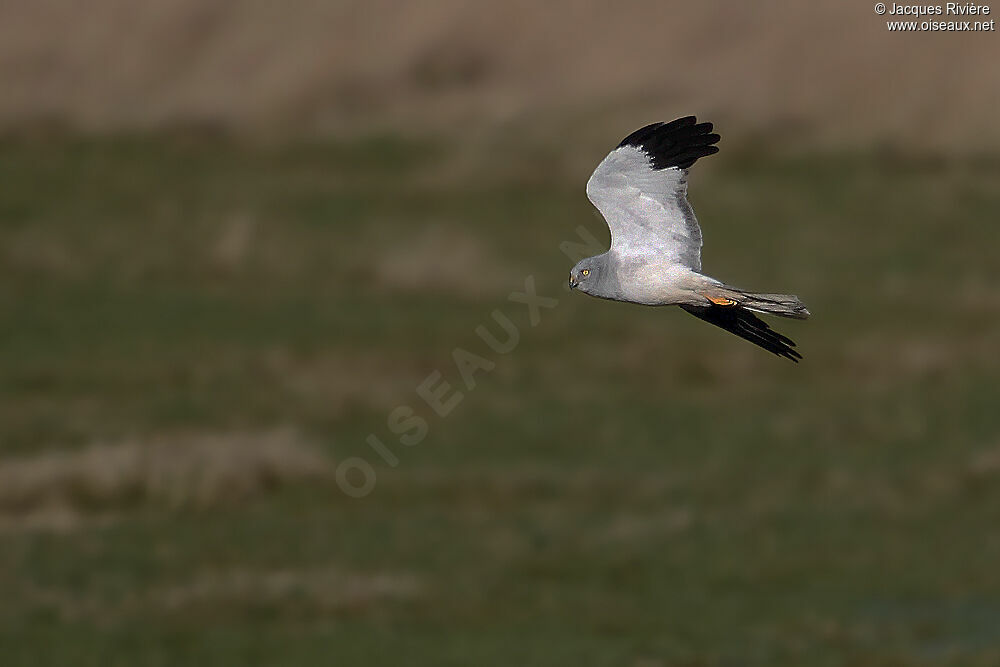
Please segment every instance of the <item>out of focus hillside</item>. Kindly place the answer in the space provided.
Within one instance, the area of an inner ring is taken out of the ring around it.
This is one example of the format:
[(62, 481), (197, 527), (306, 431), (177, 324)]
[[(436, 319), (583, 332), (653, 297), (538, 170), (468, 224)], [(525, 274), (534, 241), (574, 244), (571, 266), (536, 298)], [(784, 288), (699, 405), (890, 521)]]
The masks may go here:
[(798, 145), (866, 147), (874, 143), (924, 150), (957, 149), (976, 152), (1000, 145), (995, 113), (1000, 96), (1000, 45), (996, 33), (890, 33), (870, 2), (826, 0), (807, 3), (666, 2), (645, 0), (617, 3), (514, 0), (502, 3), (432, 0), (416, 3), (371, 0), (277, 3), (266, 0), (159, 0), (137, 3), (126, 0), (46, 0), (29, 3), (0, 2), (0, 128), (8, 130), (41, 122), (91, 130), (141, 129), (176, 124), (342, 136), (358, 131), (467, 132), (472, 128), (511, 125), (525, 132), (545, 132), (567, 119), (613, 134), (650, 118), (693, 112), (721, 121), (736, 136), (768, 135), (777, 126)]
[[(993, 257), (1000, 206), (1000, 72), (996, 34), (890, 34), (870, 3), (460, 2), (0, 0), (0, 643), (3, 667), (63, 665), (487, 665), (1000, 666), (1000, 356), (1000, 268)], [(799, 344), (804, 360), (794, 365), (676, 310), (607, 302), (568, 292), (566, 244), (583, 228), (603, 243), (609, 231), (582, 191), (589, 172), (619, 138), (644, 122), (690, 113), (718, 123), (723, 150), (692, 171), (689, 196), (704, 228), (706, 272), (735, 285), (800, 294), (815, 315), (807, 322), (770, 321)], [(443, 418), (417, 389), (436, 377), (464, 398)], [(367, 461), (377, 482), (368, 495), (347, 493), (341, 477), (352, 461)], [(500, 355), (477, 331), (506, 319), (518, 330), (517, 348)], [(415, 444), (397, 429), (400, 408), (426, 419), (427, 433)], [(517, 297), (531, 283), (550, 305), (534, 315)], [(483, 357), (471, 385), (458, 350)]]
[[(991, 666), (1000, 664), (1000, 541), (999, 270), (988, 254), (1000, 214), (1000, 163), (986, 159), (906, 160), (891, 156), (744, 157), (726, 150), (692, 175), (692, 199), (705, 227), (705, 263), (715, 276), (765, 289), (795, 289), (815, 312), (808, 322), (771, 321), (800, 344), (804, 363), (791, 364), (676, 310), (632, 307), (562, 292), (569, 263), (558, 247), (582, 224), (602, 240), (606, 234), (572, 170), (534, 168), (519, 180), (473, 170), (443, 176), (456, 145), (383, 139), (259, 146), (182, 133), (126, 138), (29, 137), (0, 139), (0, 543), (0, 643), (6, 665), (310, 665), (314, 664), (503, 665), (746, 665)], [(450, 416), (439, 419), (415, 393), (431, 372), (466, 393), (452, 353), (460, 346), (493, 363)], [(350, 456), (364, 457), (378, 473), (371, 495), (352, 499), (339, 488), (336, 473)], [(426, 440), (409, 447), (388, 431), (387, 416), (406, 404), (430, 420)], [(521, 331), (516, 351), (496, 356), (474, 332), (503, 312)], [(532, 327), (528, 308), (507, 298), (530, 274), (540, 294), (559, 301)], [(366, 438), (381, 437), (399, 465), (384, 465)], [(509, 146), (526, 164), (535, 160), (531, 148)]]

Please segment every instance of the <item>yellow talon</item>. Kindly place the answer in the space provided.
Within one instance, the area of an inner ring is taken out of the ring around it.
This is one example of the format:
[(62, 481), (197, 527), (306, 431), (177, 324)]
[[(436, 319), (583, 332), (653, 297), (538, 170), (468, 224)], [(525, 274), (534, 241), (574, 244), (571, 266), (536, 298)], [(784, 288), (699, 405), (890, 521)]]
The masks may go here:
[(705, 296), (713, 303), (720, 306), (731, 306), (736, 305), (737, 301), (723, 297), (715, 297), (707, 295)]

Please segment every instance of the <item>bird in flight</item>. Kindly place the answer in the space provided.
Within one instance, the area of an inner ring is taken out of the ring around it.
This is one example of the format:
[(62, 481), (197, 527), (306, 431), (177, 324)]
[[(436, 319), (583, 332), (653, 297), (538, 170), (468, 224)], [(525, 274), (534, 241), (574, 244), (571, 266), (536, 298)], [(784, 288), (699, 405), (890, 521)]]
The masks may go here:
[(630, 134), (599, 164), (586, 185), (588, 198), (605, 218), (613, 238), (608, 252), (581, 260), (571, 269), (569, 286), (596, 297), (646, 305), (677, 305), (700, 319), (720, 327), (775, 354), (797, 362), (801, 357), (792, 340), (776, 332), (753, 313), (762, 313), (803, 320), (811, 314), (795, 295), (753, 292), (731, 286), (701, 273), (702, 230), (686, 197), (688, 170), (698, 159), (718, 152), (719, 134), (712, 133), (713, 123), (698, 123), (693, 115), (665, 123), (653, 123)]

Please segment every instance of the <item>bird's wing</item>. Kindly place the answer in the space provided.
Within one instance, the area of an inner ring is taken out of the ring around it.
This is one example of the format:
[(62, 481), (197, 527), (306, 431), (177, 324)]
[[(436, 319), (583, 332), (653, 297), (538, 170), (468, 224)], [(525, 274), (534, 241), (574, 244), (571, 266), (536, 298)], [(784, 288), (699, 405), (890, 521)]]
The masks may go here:
[(700, 272), (701, 229), (686, 196), (688, 170), (698, 158), (718, 152), (719, 135), (712, 133), (712, 123), (697, 123), (695, 117), (690, 116), (667, 123), (655, 123), (642, 128), (628, 136), (597, 167), (587, 184), (587, 196), (606, 219), (612, 235), (612, 251), (624, 255), (655, 256), (658, 260), (681, 264)]
[(704, 321), (711, 323), (775, 354), (797, 363), (803, 356), (793, 348), (797, 345), (789, 338), (772, 330), (769, 325), (748, 310), (737, 305), (724, 306), (715, 304), (704, 306), (682, 305), (681, 308)]

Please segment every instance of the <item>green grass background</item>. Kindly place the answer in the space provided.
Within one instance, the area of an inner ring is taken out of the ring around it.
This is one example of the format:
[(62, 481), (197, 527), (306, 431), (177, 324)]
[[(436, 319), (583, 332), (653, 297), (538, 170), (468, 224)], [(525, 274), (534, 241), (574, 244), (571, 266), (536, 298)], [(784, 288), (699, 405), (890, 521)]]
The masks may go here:
[[(0, 141), (0, 481), (0, 630), (4, 665), (333, 664), (492, 665), (992, 665), (1000, 662), (1000, 360), (1000, 273), (995, 256), (1000, 164), (995, 158), (901, 157), (893, 154), (777, 155), (744, 146), (705, 161), (692, 176), (691, 198), (705, 229), (705, 271), (738, 286), (799, 293), (815, 315), (809, 322), (771, 322), (798, 342), (805, 361), (790, 364), (674, 309), (652, 309), (599, 301), (563, 290), (570, 263), (558, 248), (581, 224), (603, 241), (607, 233), (582, 191), (595, 155), (563, 160), (560, 148), (499, 143), (478, 154), (451, 143), (379, 137), (344, 143), (253, 144), (180, 134), (82, 140), (52, 135)], [(230, 454), (258, 434), (278, 432), (335, 462), (358, 455), (375, 465), (377, 487), (364, 499), (344, 496), (332, 477), (257, 472), (250, 489), (165, 500), (142, 476), (101, 487), (101, 459), (73, 457), (95, 446), (176, 447), (207, 437), (230, 443)], [(436, 417), (416, 396), (416, 386), (434, 369), (460, 388), (451, 354), (458, 345), (496, 362), (448, 418)], [(510, 355), (494, 355), (473, 333), (496, 308), (516, 322), (522, 339)], [(398, 405), (410, 405), (428, 419), (428, 437), (406, 447), (387, 429), (386, 416)], [(531, 327), (524, 307), (506, 299), (529, 276), (559, 303)], [(391, 469), (364, 442), (376, 433), (400, 460)], [(10, 492), (13, 481), (41, 469), (31, 494)]]

